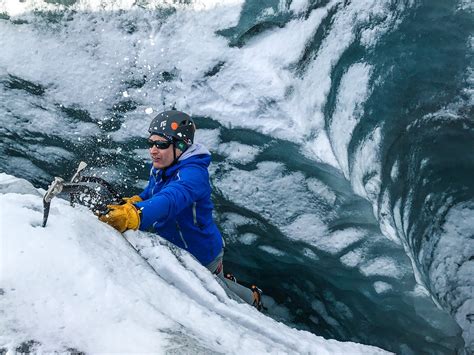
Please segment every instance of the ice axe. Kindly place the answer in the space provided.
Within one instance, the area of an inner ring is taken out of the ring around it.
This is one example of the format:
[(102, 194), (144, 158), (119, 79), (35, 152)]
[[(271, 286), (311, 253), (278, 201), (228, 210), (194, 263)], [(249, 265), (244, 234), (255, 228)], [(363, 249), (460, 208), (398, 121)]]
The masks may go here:
[[(122, 202), (122, 197), (108, 182), (101, 178), (93, 176), (81, 176), (81, 172), (87, 167), (87, 163), (81, 161), (75, 173), (68, 184), (61, 178), (56, 176), (43, 197), (43, 222), (42, 226), (45, 227), (48, 219), (52, 199), (56, 196), (62, 193), (69, 193), (71, 202), (74, 200), (79, 202), (96, 212), (104, 213), (107, 204), (118, 203)], [(101, 193), (105, 191), (107, 195), (106, 197)]]

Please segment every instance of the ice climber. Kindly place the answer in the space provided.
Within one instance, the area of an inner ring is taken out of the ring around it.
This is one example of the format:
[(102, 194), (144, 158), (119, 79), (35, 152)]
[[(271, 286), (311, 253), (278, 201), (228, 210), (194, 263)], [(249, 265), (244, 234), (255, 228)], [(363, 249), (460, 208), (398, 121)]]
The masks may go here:
[(212, 217), (213, 205), (211, 201), (211, 189), (208, 169), (211, 159), (211, 153), (202, 145), (194, 142), (195, 124), (190, 116), (180, 111), (172, 110), (160, 113), (152, 121), (149, 127), (148, 145), (152, 163), (148, 185), (141, 194), (124, 199), (127, 203), (108, 206), (109, 212), (99, 218), (121, 232), (130, 229), (134, 230), (153, 231), (177, 246), (188, 251), (212, 273), (218, 276), (230, 290), (246, 302), (261, 310), (263, 306), (261, 300), (261, 291), (255, 286), (247, 288), (237, 283), (231, 274), (224, 275), (223, 268), (224, 241)]

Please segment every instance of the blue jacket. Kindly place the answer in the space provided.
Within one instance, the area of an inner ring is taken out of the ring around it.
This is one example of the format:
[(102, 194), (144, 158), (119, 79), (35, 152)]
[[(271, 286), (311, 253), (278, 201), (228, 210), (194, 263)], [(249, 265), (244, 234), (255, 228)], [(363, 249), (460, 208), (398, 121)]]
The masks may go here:
[(197, 258), (201, 264), (207, 265), (213, 261), (221, 251), (223, 247), (223, 241), (220, 233), (212, 218), (213, 205), (211, 201), (211, 191), (208, 169), (211, 159), (209, 151), (203, 146), (199, 144), (193, 144), (180, 157), (176, 164), (164, 170), (152, 168), (150, 172), (150, 178), (147, 186), (140, 196), (144, 201), (135, 203), (135, 206), (141, 210), (141, 219), (140, 230), (152, 230), (179, 247), (185, 249)]

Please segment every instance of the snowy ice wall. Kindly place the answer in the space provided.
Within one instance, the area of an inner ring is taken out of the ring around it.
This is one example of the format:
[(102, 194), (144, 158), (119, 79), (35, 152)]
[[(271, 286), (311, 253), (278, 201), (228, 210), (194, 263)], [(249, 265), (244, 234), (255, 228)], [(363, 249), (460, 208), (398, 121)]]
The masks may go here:
[[(343, 73), (335, 93), (333, 112), (327, 118), (331, 144), (345, 176), (350, 180), (355, 192), (371, 201), (382, 230), (386, 236), (403, 246), (412, 263), (417, 281), (429, 290), (434, 302), (450, 312), (462, 328), (467, 350), (474, 351), (474, 179), (474, 123), (472, 119), (473, 106), (472, 37), (467, 25), (472, 12), (452, 1), (446, 9), (434, 5), (420, 6), (395, 32), (387, 36), (379, 52), (387, 51), (386, 56), (369, 56), (369, 61), (376, 64), (354, 63)], [(441, 29), (432, 25), (441, 21), (450, 22), (449, 27)], [(392, 52), (402, 57), (395, 64), (392, 60)]]
[(140, 252), (140, 256), (118, 232), (101, 222), (86, 208), (72, 208), (64, 199), (53, 199), (48, 225), (42, 229), (42, 196), (29, 182), (1, 173), (0, 178), (1, 227), (0, 240), (1, 247), (0, 298), (0, 351), (37, 352), (135, 352), (208, 354), (213, 353), (306, 353), (329, 354), (340, 353), (363, 354), (383, 354), (387, 352), (374, 347), (323, 339), (308, 332), (292, 329), (267, 317), (248, 305), (238, 303), (230, 299), (213, 276), (187, 253), (169, 244), (155, 235), (141, 232), (127, 232), (126, 237)]

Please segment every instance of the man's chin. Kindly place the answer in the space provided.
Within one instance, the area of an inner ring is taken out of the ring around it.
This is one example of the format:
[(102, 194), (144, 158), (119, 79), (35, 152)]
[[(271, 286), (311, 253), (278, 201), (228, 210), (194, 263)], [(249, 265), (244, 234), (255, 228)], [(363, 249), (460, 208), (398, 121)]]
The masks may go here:
[(153, 162), (153, 167), (157, 169), (161, 169), (163, 168), (163, 164), (162, 164), (159, 162)]

